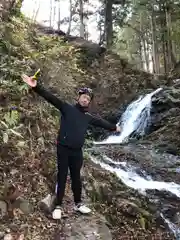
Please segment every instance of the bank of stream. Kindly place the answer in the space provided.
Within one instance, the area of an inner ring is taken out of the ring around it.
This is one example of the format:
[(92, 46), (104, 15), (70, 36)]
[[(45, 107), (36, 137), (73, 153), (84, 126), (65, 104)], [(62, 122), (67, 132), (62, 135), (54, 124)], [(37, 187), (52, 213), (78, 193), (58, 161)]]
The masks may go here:
[[(162, 97), (164, 93), (162, 88), (160, 88), (155, 91), (139, 98), (139, 99), (131, 103), (123, 114), (119, 122), (122, 128), (122, 132), (119, 136), (115, 135), (111, 135), (102, 141), (96, 141), (94, 146), (87, 150), (89, 157), (94, 164), (104, 170), (106, 174), (110, 173), (116, 176), (116, 191), (121, 192), (120, 196), (118, 197), (119, 194), (110, 195), (119, 203), (116, 207), (124, 207), (124, 200), (130, 208), (135, 208), (136, 204), (140, 207), (144, 204), (143, 209), (149, 213), (147, 214), (140, 213), (141, 217), (137, 217), (137, 215), (133, 213), (131, 217), (136, 216), (142, 227), (147, 233), (150, 229), (149, 237), (154, 234), (152, 229), (156, 228), (157, 232), (165, 233), (169, 234), (169, 238), (164, 236), (163, 239), (180, 239), (180, 179), (179, 175), (180, 157), (171, 153), (163, 151), (152, 144), (154, 143), (146, 140), (146, 132), (150, 136), (154, 134), (153, 132), (147, 131), (153, 127), (152, 118), (151, 114), (154, 110), (153, 101), (157, 103), (157, 99)], [(147, 218), (151, 219), (151, 227), (146, 223)], [(98, 189), (104, 184), (105, 181), (99, 185)], [(122, 184), (125, 187), (123, 188), (124, 196), (122, 194)], [(118, 227), (123, 229), (122, 224)], [(123, 212), (123, 209), (117, 211)], [(138, 201), (142, 203), (137, 204)], [(147, 202), (142, 204), (143, 201)], [(117, 218), (117, 224), (119, 221)], [(157, 117), (159, 113), (155, 116)], [(106, 181), (111, 181), (110, 179)]]

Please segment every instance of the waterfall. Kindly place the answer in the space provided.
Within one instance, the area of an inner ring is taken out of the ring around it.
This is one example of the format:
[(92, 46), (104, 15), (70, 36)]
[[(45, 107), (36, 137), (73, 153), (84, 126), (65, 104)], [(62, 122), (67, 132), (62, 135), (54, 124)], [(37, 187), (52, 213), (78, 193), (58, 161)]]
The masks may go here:
[[(154, 180), (152, 176), (148, 174), (143, 170), (140, 171), (141, 174), (139, 174), (139, 167), (134, 167), (131, 162), (121, 161), (116, 161), (112, 158), (109, 158), (102, 150), (102, 154), (97, 157), (97, 155), (89, 155), (90, 160), (99, 166), (103, 169), (114, 174), (127, 186), (140, 192), (141, 194), (149, 196), (148, 194), (148, 190), (166, 191), (174, 195), (178, 198), (180, 198), (180, 185), (173, 182), (159, 181)], [(158, 88), (158, 89), (144, 96), (139, 97), (139, 98), (130, 104), (122, 115), (118, 123), (117, 123), (121, 128), (121, 133), (118, 135), (112, 135), (108, 137), (108, 138), (101, 142), (94, 142), (95, 145), (115, 144), (119, 144), (128, 142), (129, 137), (133, 134), (142, 136), (146, 134), (146, 130), (150, 122), (150, 117), (152, 105), (152, 96), (153, 96), (162, 90), (162, 88)], [(168, 226), (170, 230), (174, 235), (177, 240), (180, 240), (180, 229), (178, 224), (174, 222), (163, 214), (163, 205), (160, 210), (161, 211), (160, 216)], [(172, 159), (167, 160), (164, 156), (164, 161), (172, 161)], [(151, 200), (155, 199), (152, 195)], [(124, 149), (126, 146), (120, 146)], [(179, 169), (177, 166), (176, 173)], [(156, 152), (156, 158), (158, 155)]]
[(164, 218), (165, 224), (166, 222), (169, 228), (173, 233), (177, 240), (179, 240), (180, 238), (180, 231), (179, 227), (170, 221), (169, 219), (165, 218), (163, 214), (162, 213), (160, 214), (161, 216), (163, 220)]
[(143, 136), (148, 125), (150, 120), (150, 114), (152, 103), (152, 96), (153, 96), (162, 90), (162, 88), (159, 88), (151, 93), (150, 93), (143, 97), (142, 96), (140, 97), (129, 105), (126, 110), (122, 115), (118, 123), (121, 127), (121, 132), (119, 136), (110, 136), (105, 140), (101, 142), (94, 142), (94, 144), (106, 144), (121, 143), (126, 142), (131, 134), (134, 133)]

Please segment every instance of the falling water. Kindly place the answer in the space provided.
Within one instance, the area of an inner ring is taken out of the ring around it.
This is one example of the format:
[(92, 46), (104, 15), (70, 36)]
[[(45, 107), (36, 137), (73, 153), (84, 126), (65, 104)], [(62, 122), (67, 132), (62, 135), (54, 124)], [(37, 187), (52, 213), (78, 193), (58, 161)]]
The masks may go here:
[[(144, 176), (140, 176), (136, 171), (136, 168), (135, 168), (126, 162), (118, 162), (113, 160), (105, 155), (100, 155), (98, 158), (94, 156), (90, 155), (89, 156), (89, 157), (93, 163), (100, 165), (103, 169), (115, 174), (125, 185), (131, 188), (138, 190), (141, 194), (146, 195), (146, 191), (155, 189), (161, 191), (165, 191), (170, 192), (180, 198), (180, 185), (173, 182), (166, 182), (154, 181), (152, 177), (144, 172)], [(174, 235), (176, 239), (176, 240), (180, 240), (180, 229), (178, 225), (174, 223), (163, 215), (163, 213), (159, 213), (161, 217), (168, 226), (170, 230)]]
[[(98, 164), (104, 169), (108, 171), (117, 175), (122, 181), (127, 186), (140, 191), (141, 193), (145, 194), (147, 189), (151, 190), (149, 189), (164, 190), (170, 192), (180, 198), (180, 185), (173, 182), (166, 182), (154, 181), (151, 176), (147, 175), (143, 177), (136, 173), (135, 169), (131, 167), (127, 167), (127, 163), (123, 162), (116, 162), (111, 159), (105, 155), (103, 155), (101, 160), (91, 156), (89, 156), (92, 162)], [(111, 166), (110, 163), (114, 163), (114, 166)], [(124, 168), (120, 167), (124, 165)]]
[(123, 114), (119, 122), (118, 121), (118, 125), (120, 125), (122, 130), (120, 135), (118, 136), (111, 136), (109, 137), (105, 140), (101, 142), (94, 142), (94, 144), (105, 144), (122, 143), (127, 141), (129, 136), (133, 133), (136, 133), (142, 136), (145, 134), (145, 130), (149, 123), (150, 118), (150, 114), (152, 103), (152, 96), (156, 94), (162, 90), (162, 88), (158, 88), (158, 89), (148, 94), (144, 97), (141, 96), (140, 98), (133, 102), (128, 106), (126, 110)]
[[(100, 155), (101, 158), (97, 158), (94, 156), (90, 155), (90, 159), (96, 164), (98, 164), (104, 169), (108, 171), (117, 175), (122, 181), (126, 185), (131, 188), (138, 190), (142, 194), (146, 195), (146, 191), (155, 189), (161, 191), (166, 191), (170, 192), (180, 198), (180, 185), (173, 182), (154, 181), (152, 177), (145, 173), (141, 176), (136, 172), (136, 168), (132, 166), (126, 162), (117, 162), (110, 158), (105, 155)], [(153, 96), (162, 90), (162, 88), (158, 88), (157, 90), (143, 97), (142, 96), (138, 99), (130, 104), (125, 111), (121, 117), (118, 123), (122, 130), (119, 136), (112, 136), (112, 135), (105, 140), (101, 142), (94, 142), (96, 145), (101, 144), (109, 144), (122, 143), (127, 142), (132, 133), (134, 133), (142, 136), (144, 135), (150, 121), (150, 116), (152, 104), (152, 96)], [(172, 232), (177, 240), (180, 240), (180, 229), (178, 225), (172, 222), (161, 213), (160, 216), (169, 227)]]
[(164, 219), (165, 223), (168, 223), (166, 224), (170, 227), (169, 228), (173, 233), (177, 240), (179, 240), (180, 238), (180, 229), (176, 226), (178, 225), (176, 225), (169, 220), (170, 219), (165, 218), (163, 214), (161, 212), (160, 216), (161, 214), (162, 219)]

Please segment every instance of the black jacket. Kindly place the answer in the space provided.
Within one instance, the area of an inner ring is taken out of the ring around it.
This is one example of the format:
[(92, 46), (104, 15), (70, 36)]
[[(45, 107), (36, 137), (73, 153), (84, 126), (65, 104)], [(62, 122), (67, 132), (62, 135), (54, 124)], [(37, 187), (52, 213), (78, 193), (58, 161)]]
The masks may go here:
[(101, 127), (107, 130), (113, 131), (116, 130), (116, 125), (99, 118), (92, 115), (88, 112), (82, 107), (78, 104), (74, 105), (71, 105), (59, 99), (48, 91), (38, 84), (37, 86), (33, 88), (33, 90), (57, 108), (61, 113), (61, 126), (58, 135), (57, 142), (62, 145), (66, 146), (70, 148), (80, 149), (83, 145), (85, 140), (85, 137), (87, 130), (89, 124), (96, 126)]

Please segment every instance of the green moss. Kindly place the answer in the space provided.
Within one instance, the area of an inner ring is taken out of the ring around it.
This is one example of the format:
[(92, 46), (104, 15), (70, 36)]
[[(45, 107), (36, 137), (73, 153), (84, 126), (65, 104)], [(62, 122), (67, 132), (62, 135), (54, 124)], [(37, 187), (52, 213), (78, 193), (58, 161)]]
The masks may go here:
[(139, 220), (140, 226), (144, 229), (145, 229), (146, 221), (144, 217), (142, 216), (140, 216)]

